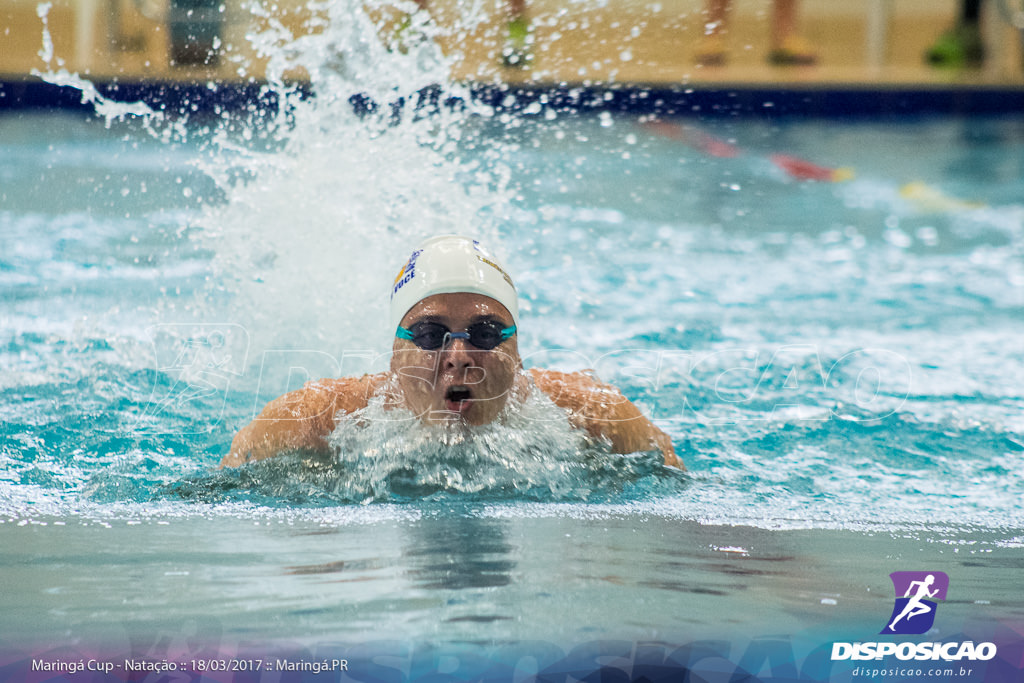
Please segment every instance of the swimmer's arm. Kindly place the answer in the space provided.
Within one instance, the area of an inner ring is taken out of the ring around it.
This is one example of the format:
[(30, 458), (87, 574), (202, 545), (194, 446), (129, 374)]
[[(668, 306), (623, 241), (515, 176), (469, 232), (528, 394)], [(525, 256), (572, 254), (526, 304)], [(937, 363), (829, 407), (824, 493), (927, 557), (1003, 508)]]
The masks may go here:
[(234, 467), (271, 457), (290, 450), (300, 450), (324, 454), (330, 452), (327, 437), (333, 431), (335, 415), (340, 411), (353, 412), (366, 406), (369, 398), (380, 384), (383, 375), (369, 375), (359, 378), (326, 379), (308, 383), (301, 389), (291, 392), (271, 401), (255, 419), (240, 430), (233, 439), (230, 451), (221, 461), (221, 467)]
[(568, 411), (572, 423), (587, 430), (593, 436), (607, 439), (615, 452), (625, 454), (656, 448), (662, 452), (665, 465), (674, 466), (685, 470), (685, 466), (676, 454), (670, 436), (651, 423), (636, 406), (621, 394), (618, 389), (589, 375), (581, 373), (566, 373), (535, 368), (530, 370), (536, 386), (550, 397), (555, 404)]

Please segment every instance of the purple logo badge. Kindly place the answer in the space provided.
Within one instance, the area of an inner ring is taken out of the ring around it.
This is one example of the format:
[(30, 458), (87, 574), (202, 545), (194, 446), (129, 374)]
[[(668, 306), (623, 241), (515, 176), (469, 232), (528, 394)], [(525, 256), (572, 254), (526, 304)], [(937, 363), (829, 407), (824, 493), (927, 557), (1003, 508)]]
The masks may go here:
[(905, 635), (925, 633), (933, 626), (938, 600), (945, 600), (950, 579), (945, 573), (937, 571), (925, 572), (891, 572), (890, 577), (894, 586), (896, 598), (892, 613), (886, 626), (880, 634), (900, 634)]

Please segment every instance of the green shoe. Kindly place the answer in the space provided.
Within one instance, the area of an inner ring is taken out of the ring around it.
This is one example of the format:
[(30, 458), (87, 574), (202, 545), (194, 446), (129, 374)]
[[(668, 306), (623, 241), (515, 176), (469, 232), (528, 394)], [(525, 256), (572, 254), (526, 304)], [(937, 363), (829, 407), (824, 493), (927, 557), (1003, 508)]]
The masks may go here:
[(412, 31), (413, 16), (405, 12), (395, 26), (391, 28), (389, 35), (385, 35), (385, 43), (389, 52), (397, 52), (403, 54), (408, 54), (410, 38)]
[(944, 68), (974, 68), (979, 66), (983, 63), (985, 56), (980, 30), (977, 24), (965, 24), (943, 33), (928, 50), (925, 55), (926, 62), (932, 66)]
[(532, 59), (532, 55), (530, 51), (530, 45), (532, 37), (528, 20), (524, 17), (518, 17), (507, 24), (508, 32), (505, 44), (502, 50), (502, 62), (505, 67), (512, 68), (526, 68)]
[(768, 59), (769, 63), (779, 66), (808, 66), (817, 63), (817, 56), (815, 48), (809, 41), (798, 35), (792, 35), (785, 38), (780, 45), (769, 52)]

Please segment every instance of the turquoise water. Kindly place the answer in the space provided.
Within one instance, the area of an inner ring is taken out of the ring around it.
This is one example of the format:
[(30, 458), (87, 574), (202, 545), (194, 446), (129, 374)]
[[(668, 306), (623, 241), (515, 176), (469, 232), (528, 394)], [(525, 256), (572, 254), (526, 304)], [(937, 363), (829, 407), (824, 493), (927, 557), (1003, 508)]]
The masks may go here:
[[(707, 633), (739, 639), (780, 632), (807, 639), (822, 633), (869, 634), (889, 608), (888, 572), (925, 566), (947, 571), (960, 597), (945, 607), (945, 634), (972, 623), (1024, 618), (1018, 590), (1024, 540), (1020, 339), (1024, 290), (1019, 169), (1024, 135), (1017, 120), (935, 120), (853, 124), (736, 122), (703, 124), (747, 150), (736, 159), (711, 159), (653, 136), (633, 118), (577, 116), (518, 128), (494, 233), (517, 273), (524, 300), (523, 353), (528, 364), (570, 369), (590, 367), (619, 386), (671, 435), (690, 472), (665, 471), (651, 455), (621, 456), (564, 446), (533, 470), (515, 463), (530, 439), (507, 443), (508, 462), (385, 456), (377, 481), (350, 478), (351, 462), (382, 457), (351, 441), (338, 464), (310, 465), (295, 457), (230, 472), (216, 469), (235, 431), (268, 399), (306, 379), (375, 367), (376, 330), (345, 327), (346, 284), (308, 296), (298, 279), (311, 264), (287, 248), (256, 278), (228, 270), (250, 256), (203, 235), (232, 210), (224, 191), (197, 169), (198, 144), (167, 148), (134, 131), (58, 113), (0, 120), (6, 160), (3, 200), (3, 451), (0, 560), (17, 591), (5, 591), (2, 630), (7, 642), (100, 641), (197, 633), (220, 644), (281, 639), (300, 644), (388, 639), (577, 642), (594, 638), (692, 640)], [(844, 184), (798, 183), (774, 172), (763, 155), (785, 141), (795, 153), (856, 167), (857, 178)], [(914, 179), (986, 206), (933, 212), (899, 197), (899, 185)], [(347, 248), (345, 227), (313, 225), (300, 208), (296, 220), (341, 255)], [(256, 210), (248, 228), (261, 240), (290, 240)], [(407, 481), (409, 469), (443, 473), (447, 484)], [(889, 153), (900, 145), (921, 150), (916, 169)], [(367, 261), (367, 278), (387, 279), (391, 262)], [(551, 443), (550, 425), (526, 429), (537, 443)], [(276, 290), (263, 306), (253, 304), (262, 285)], [(351, 297), (378, 297), (377, 283)]]
[[(578, 116), (553, 123), (526, 122), (511, 141), (509, 189), (494, 193), (506, 214), (488, 219), (519, 277), (528, 323), (521, 342), (526, 365), (594, 370), (622, 389), (670, 434), (691, 471), (687, 477), (660, 470), (653, 458), (621, 459), (600, 452), (562, 488), (542, 484), (527, 494), (529, 500), (676, 504), (684, 517), (718, 523), (784, 526), (966, 525), (1014, 533), (1021, 527), (1021, 312), (1024, 278), (1020, 257), (1022, 207), (1013, 201), (1023, 134), (1017, 120), (934, 120), (894, 124), (750, 123), (708, 124), (746, 152), (735, 159), (711, 159), (651, 134), (634, 119)], [(48, 511), (97, 505), (232, 501), (279, 505), (361, 502), (361, 491), (340, 491), (329, 472), (303, 473), (303, 467), (265, 465), (266, 472), (212, 472), (237, 428), (269, 399), (307, 379), (377, 369), (386, 361), (378, 325), (345, 324), (349, 309), (368, 301), (365, 319), (382, 309), (374, 286), (320, 288), (306, 301), (306, 270), (327, 264), (332, 256), (284, 248), (254, 277), (226, 270), (251, 256), (228, 240), (209, 223), (233, 212), (221, 189), (198, 169), (205, 153), (197, 143), (168, 148), (134, 132), (62, 115), (4, 119), (6, 174), (2, 223), (9, 248), (4, 258), (5, 480), (11, 512), (28, 500)], [(845, 183), (797, 183), (766, 163), (767, 153), (776, 148), (855, 168), (859, 177)], [(899, 187), (920, 180), (964, 207), (936, 213), (900, 196)], [(917, 168), (889, 169), (888, 151), (900, 146), (935, 149)], [(249, 235), (285, 243), (303, 240), (261, 216), (257, 205)], [(326, 237), (340, 254), (348, 245), (344, 227), (310, 225), (310, 242)], [(355, 280), (387, 280), (390, 263), (375, 263)], [(507, 498), (498, 480), (475, 497)], [(478, 134), (497, 138), (505, 128), (483, 125)], [(537, 430), (537, 439), (569, 437)]]
[[(536, 106), (511, 114), (478, 105), (421, 116), (355, 116), (344, 97), (364, 73), (353, 58), (348, 71), (316, 73), (320, 99), (293, 103), (286, 118), (123, 121), (37, 111), (0, 117), (0, 312), (0, 534), (1, 640), (19, 647), (127, 648), (165, 657), (275, 644), (314, 653), (326, 643), (405, 642), (476, 646), (538, 641), (564, 651), (593, 640), (685, 643), (714, 637), (735, 643), (735, 656), (764, 636), (787, 638), (799, 663), (833, 639), (872, 639), (892, 608), (892, 570), (935, 570), (949, 573), (952, 591), (931, 636), (1010, 638), (1024, 621), (1019, 585), (1024, 562), (1024, 123), (1018, 118), (940, 118), (857, 121), (676, 120), (657, 131), (638, 115), (559, 112)], [(235, 434), (268, 400), (311, 379), (372, 371), (386, 366), (385, 291), (408, 249), (423, 236), (451, 230), (481, 235), (507, 259), (522, 294), (521, 351), (528, 366), (597, 370), (669, 433), (689, 472), (668, 471), (653, 454), (616, 455), (584, 444), (542, 406), (518, 430), (494, 431), (450, 456), (425, 446), (422, 434), (338, 429), (336, 462), (307, 462), (299, 455), (227, 472), (216, 468)], [(777, 152), (856, 173), (844, 183), (800, 181), (771, 162)], [(414, 54), (377, 54), (366, 63), (397, 69), (418, 58), (406, 88), (434, 81), (442, 65)], [(717, 158), (677, 135), (706, 134), (731, 145), (736, 155)], [(403, 93), (375, 81), (381, 98)]]

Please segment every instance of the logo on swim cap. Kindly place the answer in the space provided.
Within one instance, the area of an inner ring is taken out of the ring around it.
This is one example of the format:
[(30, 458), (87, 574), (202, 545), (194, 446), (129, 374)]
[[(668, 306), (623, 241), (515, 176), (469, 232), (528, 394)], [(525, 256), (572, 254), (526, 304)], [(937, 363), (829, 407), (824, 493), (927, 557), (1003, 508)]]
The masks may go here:
[[(496, 269), (502, 276), (505, 279), (509, 286), (514, 288), (514, 285), (509, 275), (496, 263), (490, 260), (481, 254), (476, 256), (484, 263)], [(474, 244), (479, 250), (479, 243), (474, 240)]]
[(460, 235), (443, 235), (428, 239), (414, 250), (396, 277), (391, 289), (391, 323), (396, 328), (408, 311), (420, 301), (432, 295), (452, 293), (475, 293), (490, 297), (505, 307), (513, 318), (513, 323), (518, 325), (518, 310), (517, 295), (513, 281), (496, 257), (485, 249), (478, 241)]
[(410, 281), (415, 275), (415, 265), (417, 257), (422, 253), (422, 250), (417, 250), (412, 253), (409, 259), (400, 271), (395, 279), (392, 291), (392, 299), (398, 290)]

